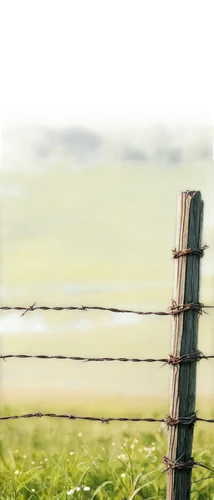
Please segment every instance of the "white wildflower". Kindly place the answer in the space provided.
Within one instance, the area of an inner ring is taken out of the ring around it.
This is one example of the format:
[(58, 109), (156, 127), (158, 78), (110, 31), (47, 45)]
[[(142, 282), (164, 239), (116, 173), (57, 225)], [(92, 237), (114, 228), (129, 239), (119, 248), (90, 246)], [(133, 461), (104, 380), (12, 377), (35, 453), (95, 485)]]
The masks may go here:
[(19, 473), (19, 470), (17, 470), (13, 473), (16, 475), (19, 475), (20, 471)]
[(79, 492), (81, 488), (78, 486), (77, 486), (73, 488), (67, 492), (67, 495), (74, 495), (72, 494), (76, 491)]
[(152, 447), (144, 447), (144, 450), (147, 451), (148, 455), (151, 455), (152, 452), (155, 451), (155, 446), (150, 446)]

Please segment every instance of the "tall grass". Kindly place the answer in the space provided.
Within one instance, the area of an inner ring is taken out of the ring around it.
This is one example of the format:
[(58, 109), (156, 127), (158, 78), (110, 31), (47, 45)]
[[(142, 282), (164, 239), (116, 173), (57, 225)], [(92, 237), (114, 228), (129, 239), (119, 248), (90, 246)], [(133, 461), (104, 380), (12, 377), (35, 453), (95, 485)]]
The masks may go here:
[[(145, 499), (150, 500), (166, 499), (166, 475), (162, 461), (167, 449), (167, 432), (164, 425), (135, 423), (112, 423), (108, 425), (93, 422), (67, 421), (43, 418), (38, 420), (5, 421), (1, 423), (1, 475), (0, 482), (1, 500), (50, 499), (56, 500), (75, 499), (98, 499), (102, 500), (113, 499), (120, 500)], [(214, 475), (209, 471), (199, 467), (193, 470), (192, 483), (192, 500), (214, 500)], [(213, 457), (214, 445), (211, 441), (210, 427), (196, 428), (194, 458), (210, 467), (213, 466)], [(12, 408), (7, 408), (6, 413), (11, 412)]]

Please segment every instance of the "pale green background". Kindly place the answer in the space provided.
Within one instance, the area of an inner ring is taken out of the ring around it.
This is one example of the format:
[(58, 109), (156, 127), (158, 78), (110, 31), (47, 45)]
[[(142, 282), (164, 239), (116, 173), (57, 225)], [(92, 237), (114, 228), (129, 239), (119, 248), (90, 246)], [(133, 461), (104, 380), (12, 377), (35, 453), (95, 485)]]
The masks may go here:
[[(174, 267), (171, 250), (175, 247), (176, 231), (177, 193), (181, 190), (200, 190), (204, 201), (204, 217), (203, 244), (209, 244), (202, 262), (200, 301), (206, 304), (214, 304), (213, 280), (214, 274), (213, 246), (214, 242), (213, 219), (213, 161), (194, 161), (169, 168), (155, 164), (116, 162), (108, 165), (102, 164), (70, 168), (68, 162), (55, 158), (51, 163), (37, 162), (29, 156), (27, 166), (18, 159), (12, 169), (8, 163), (3, 164), (2, 175), (1, 232), (1, 302), (5, 305), (30, 305), (36, 301), (37, 305), (97, 305), (145, 310), (167, 310), (173, 297)], [(19, 312), (2, 312), (1, 317), (1, 353), (54, 354), (90, 356), (167, 357), (170, 352), (172, 321), (170, 317), (123, 315), (104, 312), (33, 312), (21, 317)], [(68, 361), (17, 360), (1, 361), (1, 402), (21, 402), (29, 411), (29, 401), (44, 402), (48, 408), (49, 401), (69, 404), (76, 398), (104, 400), (114, 396), (118, 401), (137, 397), (139, 401), (165, 399), (169, 394), (170, 367), (161, 364), (83, 363)], [(197, 393), (199, 397), (211, 397), (213, 393), (213, 361), (202, 360), (198, 366)], [(200, 317), (199, 348), (206, 354), (214, 354), (213, 325), (214, 310), (210, 310), (209, 314)]]

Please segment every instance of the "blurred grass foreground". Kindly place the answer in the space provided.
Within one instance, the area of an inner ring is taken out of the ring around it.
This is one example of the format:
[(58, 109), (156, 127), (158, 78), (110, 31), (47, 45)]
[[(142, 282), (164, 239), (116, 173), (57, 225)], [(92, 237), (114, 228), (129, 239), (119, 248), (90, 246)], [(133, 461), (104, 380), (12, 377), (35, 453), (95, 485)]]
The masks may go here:
[[(85, 142), (76, 130), (72, 143), (71, 136), (54, 131), (20, 132), (20, 136), (7, 132), (3, 152), (1, 218), (1, 305), (48, 305), (94, 305), (142, 310), (166, 310), (172, 301), (174, 266), (171, 249), (175, 247), (177, 194), (180, 190), (200, 190), (205, 204), (204, 215), (203, 244), (209, 245), (201, 264), (201, 282), (200, 301), (205, 304), (214, 304), (213, 281), (214, 274), (213, 245), (213, 163), (202, 135), (183, 151), (175, 145), (169, 151), (166, 133), (156, 131), (156, 146), (152, 150), (152, 140), (148, 133), (145, 149), (140, 151), (140, 134), (131, 140), (108, 137), (105, 141), (86, 133)], [(1, 467), (3, 472), (1, 488), (1, 499), (59, 498), (114, 498), (121, 500), (166, 498), (161, 460), (166, 451), (166, 429), (157, 424), (128, 423), (104, 425), (97, 423), (44, 420), (20, 420), (1, 423)], [(1, 414), (60, 411), (82, 415), (109, 416), (134, 416), (163, 418), (168, 411), (170, 368), (161, 364), (107, 363), (81, 363), (65, 360), (10, 359), (1, 363)], [(95, 311), (38, 311), (21, 316), (19, 312), (1, 311), (1, 353), (43, 354), (104, 357), (167, 357), (170, 352), (171, 338), (171, 317), (150, 317)], [(213, 363), (202, 360), (197, 368), (197, 408), (203, 418), (213, 415)], [(197, 428), (195, 443), (196, 458), (212, 466), (211, 431), (208, 424)], [(212, 310), (200, 319), (199, 334), (199, 349), (205, 354), (214, 354), (213, 315)], [(214, 498), (211, 481), (201, 481), (204, 471), (194, 471), (193, 499)]]

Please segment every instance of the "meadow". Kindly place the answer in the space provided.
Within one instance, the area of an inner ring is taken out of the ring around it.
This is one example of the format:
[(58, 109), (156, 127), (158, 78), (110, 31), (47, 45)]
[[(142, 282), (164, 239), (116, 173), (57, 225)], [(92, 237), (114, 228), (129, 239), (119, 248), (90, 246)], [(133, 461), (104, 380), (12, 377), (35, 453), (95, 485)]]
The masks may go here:
[[(44, 417), (40, 419), (30, 419), (5, 422), (1, 423), (1, 470), (0, 487), (2, 500), (33, 500), (37, 498), (42, 499), (63, 500), (71, 498), (77, 499), (124, 500), (140, 499), (151, 500), (166, 499), (166, 474), (162, 460), (167, 448), (167, 431), (165, 424), (147, 423), (118, 423), (114, 422), (107, 425), (95, 422), (74, 421), (51, 419)], [(213, 434), (207, 424), (196, 427), (193, 453), (196, 460), (209, 467), (213, 466), (213, 455), (214, 449)], [(192, 493), (191, 500), (214, 500), (214, 477), (212, 472), (197, 466), (192, 473)], [(20, 408), (4, 408), (4, 414), (18, 412)], [(136, 411), (128, 409), (125, 414), (136, 416)], [(122, 414), (114, 408), (111, 414)], [(158, 417), (158, 412), (153, 410), (153, 416)]]
[[(175, 246), (177, 190), (200, 189), (205, 203), (203, 243), (213, 246), (214, 237), (212, 217), (213, 199), (212, 189), (213, 166), (203, 165), (182, 166), (174, 169), (161, 169), (154, 165), (137, 167), (107, 166), (73, 170), (55, 163), (46, 168), (31, 165), (30, 169), (10, 170), (3, 172), (3, 182), (1, 264), (1, 300), (3, 304), (29, 305), (33, 303), (48, 305), (98, 305), (146, 310), (165, 310), (170, 305), (173, 293), (173, 261), (170, 250)], [(56, 420), (45, 418), (1, 422), (1, 499), (96, 499), (136, 500), (165, 499), (166, 475), (162, 461), (167, 449), (167, 431), (164, 425), (140, 423), (112, 423), (108, 425), (93, 422)], [(51, 411), (83, 415), (145, 417), (164, 418), (168, 411), (169, 384), (170, 378), (169, 367), (153, 364), (75, 363), (56, 360), (47, 361), (13, 359), (1, 363), (1, 415)], [(170, 353), (171, 319), (154, 317), (137, 318), (133, 315), (116, 315), (98, 312), (36, 312), (20, 317), (20, 313), (1, 311), (1, 354), (12, 352), (90, 356), (165, 357)], [(203, 418), (213, 417), (213, 363), (202, 360), (198, 367), (197, 396), (197, 408)], [(212, 424), (198, 424), (195, 429), (193, 457), (209, 467), (213, 467), (213, 453), (214, 449)], [(198, 466), (193, 471), (192, 494), (191, 500), (214, 499), (213, 473)], [(213, 253), (208, 249), (202, 262), (201, 299), (203, 303), (213, 304)], [(199, 348), (206, 354), (213, 354), (213, 311), (199, 319)]]

